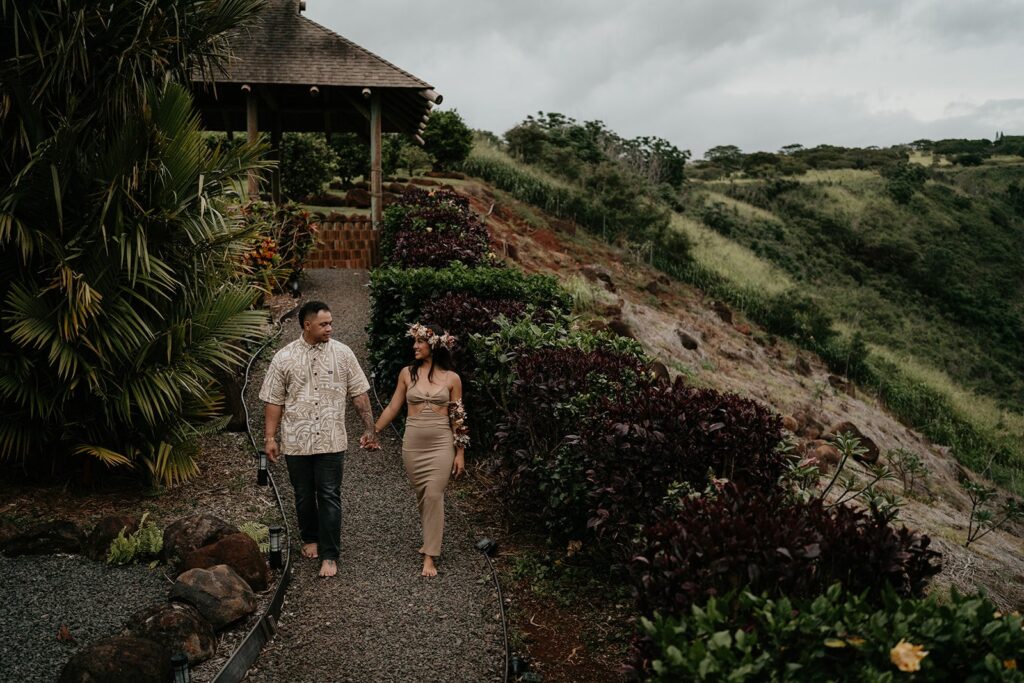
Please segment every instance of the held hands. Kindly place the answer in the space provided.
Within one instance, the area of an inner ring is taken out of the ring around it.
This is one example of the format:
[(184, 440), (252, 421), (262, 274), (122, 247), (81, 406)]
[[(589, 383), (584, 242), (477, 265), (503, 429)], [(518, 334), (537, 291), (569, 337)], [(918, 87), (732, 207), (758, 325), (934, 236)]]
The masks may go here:
[(453, 462), (452, 473), (457, 480), (465, 471), (465, 457), (463, 451), (459, 450), (457, 453)]
[(360, 438), (359, 442), (360, 448), (367, 450), (380, 450), (380, 445), (375, 431), (370, 430), (365, 432)]

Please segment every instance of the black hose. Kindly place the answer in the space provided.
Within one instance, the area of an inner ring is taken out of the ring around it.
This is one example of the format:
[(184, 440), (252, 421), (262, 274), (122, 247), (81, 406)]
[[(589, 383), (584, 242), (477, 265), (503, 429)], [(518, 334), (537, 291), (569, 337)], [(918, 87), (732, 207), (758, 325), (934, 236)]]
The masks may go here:
[[(497, 572), (488, 553), (484, 552), (484, 556), (491, 571), (492, 577), (497, 593), (502, 626), (504, 658), (503, 675), (503, 682), (508, 683), (510, 651), (508, 635), (507, 619), (504, 606), (504, 601)], [(370, 382), (375, 402), (377, 403), (379, 411), (383, 412), (384, 407), (380, 399), (375, 386), (376, 372), (370, 374)], [(389, 423), (395, 433), (396, 437), (401, 438), (401, 434), (398, 431), (393, 422)]]

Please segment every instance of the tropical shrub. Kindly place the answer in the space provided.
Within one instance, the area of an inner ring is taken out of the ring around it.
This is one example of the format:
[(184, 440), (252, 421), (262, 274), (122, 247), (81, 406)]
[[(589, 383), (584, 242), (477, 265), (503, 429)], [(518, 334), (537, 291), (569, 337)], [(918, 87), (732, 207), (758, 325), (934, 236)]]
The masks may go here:
[(469, 208), (468, 200), (454, 192), (446, 190), (427, 191), (411, 188), (404, 194), (399, 202), (388, 207), (384, 213), (384, 224), (380, 238), (382, 260), (386, 264), (409, 268), (424, 267), (443, 267), (455, 260), (473, 266), (492, 261), (489, 255), (489, 235), (485, 225)]
[[(424, 309), (446, 294), (470, 294), (485, 300), (519, 300), (540, 310), (565, 313), (571, 305), (567, 295), (560, 289), (553, 278), (542, 276), (528, 276), (515, 269), (488, 266), (471, 268), (459, 263), (453, 263), (444, 268), (404, 268), (388, 267), (375, 269), (371, 275), (372, 312), (369, 328), (372, 367), (377, 376), (389, 386), (395, 381), (402, 367), (412, 361), (411, 345), (405, 335), (409, 324), (417, 321), (426, 322), (423, 318)], [(467, 344), (465, 333), (473, 331), (466, 330), (460, 344)]]
[(308, 196), (318, 194), (335, 174), (339, 164), (339, 159), (336, 152), (324, 139), (322, 135), (311, 133), (286, 133), (282, 136), (280, 154), (281, 193), (287, 198), (298, 201)]
[(1019, 614), (1002, 615), (985, 596), (952, 593), (948, 600), (905, 598), (885, 589), (879, 599), (848, 591), (836, 583), (820, 596), (810, 599), (759, 597), (748, 592), (715, 598), (675, 616), (658, 615), (640, 620), (642, 637), (637, 648), (632, 677), (648, 681), (824, 682), (847, 680), (883, 682), (907, 679), (945, 682), (1024, 681), (1018, 661), (1024, 649), (1024, 622)]
[(138, 528), (129, 532), (127, 528), (121, 530), (109, 546), (106, 560), (108, 564), (117, 565), (124, 565), (155, 557), (159, 554), (163, 547), (163, 531), (153, 522), (147, 520), (148, 513), (144, 513), (142, 517)]
[(240, 342), (259, 336), (263, 315), (249, 309), (257, 292), (242, 282), (238, 269), (248, 231), (224, 211), (248, 170), (259, 168), (260, 147), (246, 144), (208, 151), (188, 90), (179, 84), (196, 71), (210, 73), (224, 49), (225, 32), (256, 16), (260, 2), (204, 3), (170, 0), (134, 5), (130, 11), (111, 11), (109, 3), (87, 0), (81, 3), (4, 3), (0, 59), (0, 235), (0, 287), (4, 307), (0, 349), (0, 459), (35, 465), (51, 473), (59, 464), (101, 462), (113, 466), (145, 465), (154, 480), (167, 483), (188, 477), (197, 470), (188, 441), (219, 409), (215, 372), (231, 370), (241, 362)]
[(250, 278), (269, 292), (280, 292), (288, 281), (298, 278), (302, 271), (306, 258), (316, 245), (316, 238), (320, 220), (313, 214), (291, 203), (277, 206), (264, 202), (250, 202), (239, 207), (242, 220), (256, 233), (250, 242), (251, 248), (244, 255), (243, 262), (249, 270)]
[(780, 491), (770, 492), (727, 484), (715, 495), (683, 497), (661, 520), (644, 529), (633, 567), (638, 603), (644, 613), (682, 614), (692, 605), (739, 590), (795, 597), (812, 597), (837, 580), (854, 592), (869, 591), (876, 596), (886, 584), (903, 596), (921, 596), (929, 578), (939, 572), (938, 553), (929, 548), (930, 538), (902, 527), (896, 530), (885, 515), (841, 505), (827, 509), (820, 499), (805, 501), (788, 500)]

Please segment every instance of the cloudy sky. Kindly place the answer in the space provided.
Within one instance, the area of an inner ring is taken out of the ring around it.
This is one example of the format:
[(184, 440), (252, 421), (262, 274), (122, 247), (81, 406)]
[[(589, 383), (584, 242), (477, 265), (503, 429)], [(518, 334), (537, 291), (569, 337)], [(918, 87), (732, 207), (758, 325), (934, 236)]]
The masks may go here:
[(444, 108), (456, 108), (472, 127), (501, 133), (531, 113), (553, 110), (582, 120), (599, 119), (624, 136), (658, 135), (699, 156), (710, 146), (735, 143), (745, 151), (775, 150), (786, 144), (888, 145), (920, 138), (991, 137), (998, 131), (1024, 135), (1024, 0), (416, 0), (307, 0), (308, 16), (436, 86), (445, 97)]

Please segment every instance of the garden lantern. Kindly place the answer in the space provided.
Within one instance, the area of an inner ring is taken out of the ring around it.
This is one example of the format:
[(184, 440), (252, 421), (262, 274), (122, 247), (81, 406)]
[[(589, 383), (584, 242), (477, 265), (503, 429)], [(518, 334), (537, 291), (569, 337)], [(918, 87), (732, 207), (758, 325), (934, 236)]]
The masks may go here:
[(269, 528), (269, 561), (271, 568), (278, 569), (283, 568), (283, 563), (281, 543), (283, 532), (282, 526), (275, 526)]
[(191, 683), (191, 677), (188, 659), (186, 655), (180, 652), (175, 654), (171, 657), (171, 661), (173, 677), (173, 683)]
[(269, 478), (268, 475), (268, 466), (267, 455), (265, 451), (261, 450), (259, 453), (259, 460), (257, 481), (258, 485), (264, 486), (268, 485)]
[(477, 542), (476, 546), (477, 550), (489, 557), (493, 557), (497, 551), (497, 542), (492, 539), (486, 537)]

